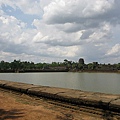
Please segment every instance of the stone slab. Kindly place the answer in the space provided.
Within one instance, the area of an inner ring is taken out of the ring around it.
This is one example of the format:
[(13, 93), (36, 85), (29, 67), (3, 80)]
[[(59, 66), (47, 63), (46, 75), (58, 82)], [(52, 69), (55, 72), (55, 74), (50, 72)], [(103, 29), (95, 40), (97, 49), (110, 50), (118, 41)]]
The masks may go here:
[(114, 100), (110, 103), (110, 107), (114, 107), (112, 106), (119, 108), (120, 108), (120, 98), (115, 100)]
[(9, 81), (1, 80), (0, 81), (0, 85), (1, 87), (5, 85), (7, 83), (9, 83)]
[(82, 104), (97, 107), (101, 107), (113, 109), (119, 111), (120, 111), (120, 95), (107, 94), (101, 93), (87, 92), (79, 90), (68, 89), (60, 88), (45, 86), (36, 85), (30, 84), (25, 83), (15, 82), (0, 80), (0, 87), (21, 92), (34, 95), (48, 98), (55, 99), (63, 101), (68, 102), (79, 104)]

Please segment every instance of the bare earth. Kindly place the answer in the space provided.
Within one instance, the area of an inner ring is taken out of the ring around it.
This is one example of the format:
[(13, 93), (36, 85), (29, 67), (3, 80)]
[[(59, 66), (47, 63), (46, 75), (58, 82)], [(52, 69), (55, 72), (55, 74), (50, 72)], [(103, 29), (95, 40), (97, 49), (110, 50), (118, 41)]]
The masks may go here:
[(95, 116), (85, 113), (83, 113), (79, 111), (78, 112), (73, 110), (67, 109), (69, 108), (65, 108), (58, 106), (54, 105), (49, 103), (49, 101), (42, 99), (40, 99), (23, 94), (14, 93), (10, 91), (4, 91), (4, 90), (0, 88), (0, 120), (104, 120), (104, 119), (97, 116)]

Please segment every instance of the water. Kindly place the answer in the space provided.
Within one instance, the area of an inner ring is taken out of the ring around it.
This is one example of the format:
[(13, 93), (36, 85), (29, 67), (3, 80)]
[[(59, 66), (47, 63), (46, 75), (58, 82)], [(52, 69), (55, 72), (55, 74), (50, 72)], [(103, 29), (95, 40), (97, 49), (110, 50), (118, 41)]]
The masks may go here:
[(99, 92), (103, 93), (120, 94), (120, 74), (114, 73), (80, 73), (64, 72), (56, 73), (52, 72), (50, 73), (0, 73), (0, 78), (1, 80), (5, 80), (19, 82), (29, 83), (31, 84), (47, 86), (58, 87), (65, 88), (76, 89), (86, 91)]

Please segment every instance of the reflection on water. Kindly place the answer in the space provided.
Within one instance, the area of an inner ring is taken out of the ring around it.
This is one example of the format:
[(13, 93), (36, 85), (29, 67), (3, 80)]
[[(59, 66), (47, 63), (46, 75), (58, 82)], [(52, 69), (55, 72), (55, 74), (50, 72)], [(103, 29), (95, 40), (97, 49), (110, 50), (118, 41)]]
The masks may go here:
[(50, 86), (57, 87), (66, 88), (77, 89), (87, 91), (100, 92), (105, 93), (120, 94), (120, 74), (114, 73), (74, 73), (70, 72), (66, 73), (66, 72), (55, 73), (51, 72), (52, 73), (0, 73), (0, 79), (2, 80), (6, 80), (20, 82), (28, 83), (33, 84), (46, 86)]

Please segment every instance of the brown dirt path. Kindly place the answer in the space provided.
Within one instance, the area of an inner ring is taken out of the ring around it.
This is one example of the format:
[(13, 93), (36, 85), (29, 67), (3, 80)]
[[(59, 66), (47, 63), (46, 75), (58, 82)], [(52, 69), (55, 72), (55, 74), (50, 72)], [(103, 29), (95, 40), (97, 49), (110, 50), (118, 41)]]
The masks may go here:
[(47, 100), (30, 97), (30, 96), (23, 94), (14, 93), (10, 91), (4, 91), (4, 90), (0, 88), (0, 120), (105, 120), (102, 118), (98, 118), (98, 117), (87, 114), (85, 114), (68, 109), (59, 107), (58, 105), (58, 107), (54, 105), (50, 104), (49, 103)]

